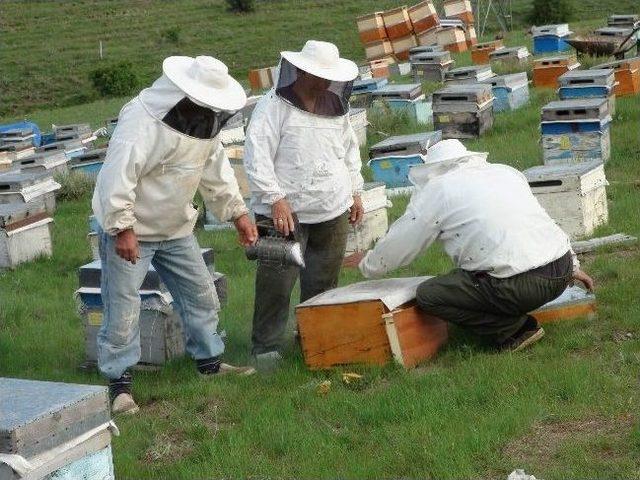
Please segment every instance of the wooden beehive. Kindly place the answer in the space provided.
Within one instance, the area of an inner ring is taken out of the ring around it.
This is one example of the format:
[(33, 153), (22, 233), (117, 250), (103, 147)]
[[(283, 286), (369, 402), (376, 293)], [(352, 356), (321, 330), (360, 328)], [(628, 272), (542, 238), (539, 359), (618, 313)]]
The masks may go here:
[(454, 27), (448, 27), (446, 28), (442, 28), (437, 31), (437, 44), (450, 51), (457, 53), (467, 51), (467, 46), (465, 33), (462, 29)]
[(422, 85), (418, 83), (413, 83), (409, 84), (387, 84), (371, 92), (372, 98), (389, 99), (398, 99), (413, 100), (417, 99), (423, 95), (422, 89)]
[(35, 202), (44, 204), (49, 214), (53, 216), (56, 206), (55, 192), (62, 187), (47, 173), (33, 173), (29, 174), (8, 172), (0, 175), (0, 204), (15, 203), (26, 203)]
[(248, 76), (250, 87), (252, 91), (258, 91), (270, 88), (274, 85), (274, 79), (272, 75), (272, 67), (265, 67), (267, 68), (251, 69), (249, 72)]
[(401, 278), (363, 282), (328, 291), (301, 304), (295, 310), (306, 365), (313, 370), (352, 364), (382, 365), (393, 360), (406, 368), (410, 368), (434, 356), (447, 339), (447, 324), (438, 318), (424, 314), (415, 304), (415, 291), (419, 284), (429, 277)]
[(423, 1), (409, 8), (408, 11), (413, 27), (414, 32), (417, 34), (431, 29), (439, 25), (439, 18), (436, 10), (431, 0)]
[(64, 152), (57, 151), (52, 153), (36, 154), (22, 159), (16, 162), (16, 165), (26, 174), (33, 172), (40, 173), (47, 173), (50, 175), (64, 173), (68, 171), (68, 159)]
[(558, 298), (548, 303), (531, 313), (539, 323), (547, 323), (573, 319), (583, 317), (591, 318), (595, 316), (597, 309), (595, 294), (589, 292), (577, 286), (569, 286)]
[(385, 11), (382, 14), (383, 19), (388, 38), (392, 40), (394, 39), (406, 37), (413, 34), (413, 28), (409, 14), (406, 6), (400, 7)]
[(614, 88), (614, 92), (616, 96), (620, 96), (635, 95), (640, 93), (640, 57), (633, 57), (602, 64), (592, 67), (594, 69), (606, 69), (613, 68), (615, 71), (615, 76), (616, 84)]
[(527, 47), (521, 46), (519, 47), (506, 47), (498, 48), (488, 53), (490, 62), (509, 65), (526, 66), (529, 62), (530, 54)]
[(442, 52), (444, 50), (441, 46), (435, 45), (420, 45), (415, 47), (410, 50), (410, 60), (416, 55), (426, 54), (438, 52)]
[(550, 57), (534, 60), (533, 77), (533, 83), (535, 87), (558, 88), (559, 84), (558, 80), (560, 76), (570, 71), (580, 67), (575, 55), (566, 55), (564, 56)]
[(367, 44), (387, 39), (387, 35), (382, 14), (382, 12), (374, 12), (374, 13), (358, 17), (356, 21), (360, 39), (363, 44)]
[(496, 76), (493, 72), (490, 65), (475, 65), (462, 67), (449, 70), (445, 75), (445, 84), (475, 84), (489, 80)]
[(470, 0), (445, 0), (443, 4), (445, 15), (448, 18), (454, 17), (458, 18), (468, 25), (474, 24), (474, 19), (473, 12)]
[(365, 55), (368, 60), (375, 60), (387, 57), (393, 54), (393, 48), (391, 42), (388, 40), (381, 40), (364, 45), (365, 51)]
[(614, 92), (615, 84), (615, 73), (613, 69), (591, 69), (589, 70), (574, 70), (566, 73), (559, 78), (560, 87), (558, 92), (561, 100), (567, 100), (589, 98), (603, 98), (607, 100), (609, 111), (612, 116), (615, 114), (615, 96)]
[(390, 156), (404, 156), (418, 154), (426, 154), (429, 147), (430, 147), (442, 140), (442, 134), (438, 131), (414, 134), (402, 135), (389, 137), (371, 146), (369, 154), (371, 158), (376, 158)]
[(95, 178), (101, 169), (106, 157), (107, 148), (101, 148), (88, 151), (77, 157), (70, 159), (68, 165), (71, 170), (83, 172), (85, 174)]
[(46, 207), (41, 203), (34, 202), (30, 204), (20, 203), (0, 204), (0, 268), (14, 268), (23, 263), (28, 262), (40, 257), (50, 257), (52, 253), (51, 226), (53, 220), (46, 211)]
[(493, 126), (493, 98), (491, 85), (485, 84), (453, 84), (433, 93), (433, 101), (434, 129), (442, 131), (443, 138), (448, 139), (452, 138), (461, 139), (479, 137)]
[(473, 63), (477, 65), (486, 64), (490, 64), (490, 53), (494, 51), (504, 47), (502, 40), (496, 40), (494, 41), (477, 43), (471, 47), (471, 58)]
[(539, 166), (523, 171), (536, 198), (549, 215), (567, 234), (572, 239), (578, 238), (592, 234), (596, 227), (608, 223), (608, 213), (606, 193), (606, 187), (607, 183), (603, 164), (594, 162), (575, 165)]
[(399, 60), (408, 60), (410, 51), (413, 47), (417, 46), (417, 40), (414, 34), (411, 34), (405, 37), (397, 38), (391, 40), (394, 56)]
[(621, 15), (610, 15), (607, 22), (608, 26), (613, 27), (632, 28), (636, 23), (640, 21), (640, 15), (634, 14), (625, 14)]
[(438, 26), (433, 28), (416, 34), (417, 40), (419, 46), (437, 46), (443, 48), (441, 45), (438, 45), (438, 33), (440, 29)]
[(390, 72), (389, 66), (396, 61), (392, 57), (384, 57), (379, 59), (371, 61), (370, 64), (373, 79), (385, 79), (389, 77), (391, 73)]
[(477, 37), (475, 27), (472, 25), (468, 25), (465, 34), (468, 49), (469, 48), (471, 48), (477, 44)]

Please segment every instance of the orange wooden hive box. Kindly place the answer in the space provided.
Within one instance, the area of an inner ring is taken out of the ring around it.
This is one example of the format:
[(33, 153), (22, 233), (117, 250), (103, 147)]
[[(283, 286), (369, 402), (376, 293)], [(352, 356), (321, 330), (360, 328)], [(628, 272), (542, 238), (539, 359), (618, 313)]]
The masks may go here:
[(440, 25), (439, 17), (432, 1), (429, 0), (421, 2), (409, 8), (408, 13), (413, 26), (413, 29), (416, 34), (426, 31), (438, 26)]
[(468, 25), (465, 34), (465, 36), (468, 48), (471, 48), (477, 44), (477, 37), (475, 27), (472, 25)]
[(471, 54), (472, 62), (477, 65), (490, 64), (491, 62), (489, 54), (494, 51), (504, 47), (502, 40), (497, 40), (488, 42), (477, 43), (471, 47)]
[(538, 59), (534, 61), (533, 76), (533, 83), (535, 87), (559, 88), (558, 78), (565, 73), (580, 67), (575, 55), (566, 55), (562, 56), (550, 57)]
[(614, 92), (616, 96), (620, 96), (635, 95), (640, 93), (640, 57), (634, 57), (615, 61), (592, 67), (594, 69), (604, 69), (613, 68), (615, 72), (615, 78), (616, 84), (614, 88)]
[(445, 17), (450, 18), (455, 17), (463, 21), (465, 24), (470, 25), (474, 23), (474, 19), (473, 12), (470, 0), (445, 0), (443, 4), (444, 9), (445, 13)]
[(465, 33), (462, 29), (454, 27), (448, 27), (437, 30), (437, 43), (445, 49), (453, 53), (463, 52), (467, 50), (467, 45)]
[(407, 7), (405, 6), (397, 8), (391, 10), (385, 11), (382, 14), (386, 31), (389, 39), (394, 39), (406, 37), (413, 33), (413, 28)]
[(371, 72), (373, 78), (388, 78), (391, 74), (389, 67), (389, 65), (395, 63), (395, 58), (388, 56), (383, 58), (375, 60), (370, 61), (369, 64)]
[(395, 57), (400, 60), (409, 60), (409, 55), (410, 49), (418, 45), (417, 40), (415, 35), (411, 34), (409, 36), (397, 39), (391, 41)]
[(531, 313), (540, 323), (544, 323), (572, 319), (580, 317), (593, 317), (596, 312), (596, 299), (595, 295), (577, 286), (569, 286), (561, 296), (549, 303)]
[(369, 60), (373, 60), (385, 57), (393, 54), (393, 49), (392, 45), (390, 41), (385, 39), (380, 41), (374, 42), (364, 45), (365, 51), (365, 57)]
[(387, 39), (387, 35), (382, 14), (382, 12), (374, 12), (374, 13), (358, 17), (356, 21), (360, 39), (363, 44), (367, 44), (380, 41)]
[(252, 91), (258, 91), (269, 88), (273, 87), (273, 75), (274, 67), (265, 67), (267, 68), (254, 69), (250, 70), (248, 76), (249, 81), (250, 85)]
[(357, 283), (325, 292), (296, 307), (297, 323), (306, 364), (312, 369), (320, 369), (352, 364), (383, 365), (393, 360), (408, 369), (434, 356), (447, 338), (447, 324), (442, 320), (422, 313), (415, 304), (415, 292), (418, 285), (429, 277), (415, 277), (378, 280)]

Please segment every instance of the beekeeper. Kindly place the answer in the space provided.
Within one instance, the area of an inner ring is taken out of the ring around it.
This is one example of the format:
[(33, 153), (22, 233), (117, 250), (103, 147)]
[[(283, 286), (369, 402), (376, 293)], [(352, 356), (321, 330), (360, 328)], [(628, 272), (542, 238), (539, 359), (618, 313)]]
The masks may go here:
[(253, 373), (251, 368), (234, 367), (221, 362), (224, 345), (217, 331), (219, 302), (212, 278), (204, 262), (193, 229), (199, 214), (192, 201), (198, 189), (208, 207), (218, 218), (233, 221), (243, 244), (248, 245), (256, 241), (257, 233), (241, 195), (234, 174), (217, 135), (229, 118), (246, 104), (246, 96), (241, 85), (230, 76), (224, 63), (209, 56), (196, 57), (172, 56), (163, 61), (163, 75), (123, 107), (95, 188), (92, 205), (100, 227), (100, 252), (102, 263), (101, 289), (104, 306), (102, 325), (98, 335), (98, 367), (109, 378), (113, 413), (135, 413), (138, 408), (131, 394), (132, 379), (129, 370), (141, 357), (139, 314), (141, 301), (138, 292), (151, 264), (155, 268), (170, 292), (184, 325), (187, 351), (196, 361), (199, 373), (210, 377), (229, 372), (242, 374)]
[(363, 254), (355, 254), (344, 261), (347, 266), (359, 266), (363, 275), (368, 278), (381, 276), (409, 263), (433, 242), (439, 240), (457, 268), (447, 274), (438, 276), (424, 282), (417, 290), (417, 302), (421, 309), (444, 320), (468, 329), (504, 349), (517, 351), (539, 340), (545, 332), (528, 313), (559, 296), (573, 279), (582, 281), (591, 291), (593, 280), (582, 271), (567, 236), (552, 220), (534, 197), (523, 174), (509, 166), (487, 163), (487, 154), (468, 151), (459, 140), (445, 140), (428, 149), (425, 164), (411, 169), (409, 178), (416, 187), (405, 213), (363, 258)]
[(309, 40), (300, 52), (282, 52), (278, 75), (274, 88), (259, 101), (248, 128), (245, 143), (244, 160), (252, 194), (251, 204), (258, 223), (271, 222), (284, 236), (295, 230), (304, 252), (305, 268), (277, 266), (260, 263), (257, 268), (252, 340), (252, 352), (259, 365), (279, 360), (283, 335), (289, 314), (291, 292), (300, 274), (302, 301), (335, 287), (345, 251), (349, 224), (361, 222), (363, 211), (360, 195), (363, 185), (358, 141), (349, 119), (349, 98), (354, 80), (358, 74), (358, 68), (352, 61), (340, 58), (338, 48), (331, 43)]

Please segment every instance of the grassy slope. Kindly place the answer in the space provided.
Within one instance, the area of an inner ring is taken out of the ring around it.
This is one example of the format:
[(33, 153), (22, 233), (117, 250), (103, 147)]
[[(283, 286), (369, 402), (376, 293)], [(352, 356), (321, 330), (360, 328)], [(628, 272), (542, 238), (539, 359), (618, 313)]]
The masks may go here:
[[(89, 0), (54, 2), (50, 1), (29, 2), (4, 0), (0, 5), (0, 115), (21, 114), (46, 106), (86, 103), (96, 97), (88, 79), (88, 73), (103, 63), (126, 60), (136, 64), (144, 85), (159, 75), (162, 58), (174, 54), (195, 55), (205, 53), (220, 57), (230, 66), (232, 73), (245, 80), (248, 68), (272, 65), (277, 61), (279, 50), (299, 47), (307, 38), (314, 37), (335, 42), (349, 58), (362, 58), (364, 52), (358, 40), (354, 19), (356, 15), (399, 5), (395, 0), (376, 1), (374, 6), (369, 0), (306, 0), (288, 1), (280, 0), (258, 1), (258, 10), (252, 15), (237, 15), (226, 11), (223, 0), (189, 0), (177, 2), (139, 0), (109, 1)], [(581, 0), (579, 4), (579, 19), (602, 17), (613, 11), (626, 12), (638, 9), (636, 0)], [(523, 27), (532, 4), (531, 0), (514, 0), (514, 24)], [(178, 43), (168, 41), (166, 33), (172, 29), (178, 29)], [(103, 41), (105, 61), (98, 59), (98, 45)]]
[[(637, 426), (637, 379), (640, 374), (637, 280), (640, 267), (640, 250), (636, 248), (614, 253), (601, 252), (585, 260), (599, 284), (600, 313), (594, 322), (574, 321), (548, 327), (548, 338), (533, 349), (520, 355), (498, 355), (485, 352), (457, 330), (439, 358), (409, 373), (395, 368), (353, 369), (366, 375), (364, 383), (354, 388), (341, 384), (339, 372), (308, 372), (295, 348), (290, 349), (283, 369), (273, 376), (244, 379), (220, 379), (206, 384), (196, 377), (189, 359), (174, 361), (159, 373), (137, 375), (136, 394), (144, 409), (139, 417), (117, 419), (123, 435), (113, 441), (118, 478), (291, 477), (346, 477), (497, 478), (520, 466), (542, 478), (640, 478), (640, 430)], [(85, 238), (89, 201), (62, 202), (56, 216), (53, 258), (26, 265), (0, 276), (0, 375), (101, 384), (100, 377), (76, 370), (83, 358), (82, 327), (74, 309), (73, 292), (77, 286), (76, 268), (91, 257)], [(613, 156), (607, 166), (610, 224), (599, 233), (619, 231), (640, 235), (637, 217), (640, 207), (637, 185), (640, 175), (640, 141), (637, 130), (640, 114), (637, 97), (619, 100), (619, 111), (612, 133)], [(248, 354), (254, 264), (245, 261), (231, 234), (198, 233), (202, 244), (216, 248), (218, 269), (230, 275), (230, 304), (221, 314), (222, 327), (228, 332), (228, 360), (246, 362)], [(489, 151), (492, 159), (522, 168), (540, 163), (539, 107), (554, 95), (550, 92), (534, 92), (532, 105), (519, 111), (497, 115), (495, 127), (485, 138), (467, 145)], [(36, 114), (40, 122), (61, 122), (67, 120), (99, 122), (116, 112), (123, 100)], [(439, 248), (433, 248), (397, 275), (437, 274), (451, 267)], [(381, 137), (376, 132), (393, 133), (414, 130), (415, 126), (374, 118), (369, 142)], [(330, 379), (333, 387), (326, 397), (316, 394), (317, 383)], [(401, 215), (405, 203), (396, 200), (391, 216)], [(341, 283), (359, 280), (357, 273), (345, 272)], [(510, 43), (522, 43), (519, 35)]]

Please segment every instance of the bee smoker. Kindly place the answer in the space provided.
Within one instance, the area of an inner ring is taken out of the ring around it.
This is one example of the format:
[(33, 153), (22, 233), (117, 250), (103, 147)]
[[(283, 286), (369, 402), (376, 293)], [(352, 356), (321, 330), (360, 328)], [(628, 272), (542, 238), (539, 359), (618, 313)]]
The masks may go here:
[(259, 238), (255, 244), (245, 248), (246, 257), (250, 260), (257, 260), (270, 266), (282, 267), (287, 266), (296, 266), (301, 268), (305, 268), (305, 264), (302, 252), (302, 248), (296, 234), (299, 228), (299, 223), (294, 215), (295, 231), (286, 236), (279, 232), (269, 220), (257, 222)]

